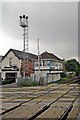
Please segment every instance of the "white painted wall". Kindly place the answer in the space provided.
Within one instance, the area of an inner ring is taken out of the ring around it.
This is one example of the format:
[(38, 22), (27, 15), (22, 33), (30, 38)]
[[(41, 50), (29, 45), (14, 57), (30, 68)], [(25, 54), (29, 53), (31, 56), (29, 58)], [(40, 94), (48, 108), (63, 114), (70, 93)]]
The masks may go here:
[(1, 78), (1, 73), (2, 63), (0, 60), (0, 76)]
[(20, 69), (20, 61), (11, 50), (6, 57), (2, 60), (2, 68), (6, 67), (5, 66), (9, 67), (9, 63), (11, 57), (12, 59), (12, 64), (14, 64), (18, 66)]
[(3, 72), (5, 71), (1, 72), (1, 76), (3, 79), (4, 81), (5, 77), (5, 72)]
[(0, 70), (2, 66), (2, 62), (0, 60)]
[(56, 81), (60, 79), (60, 74), (54, 74), (54, 81)]
[[(59, 73), (56, 71), (51, 72), (51, 74), (49, 74), (48, 75), (48, 81), (46, 78), (48, 72), (49, 73), (49, 71), (48, 71), (41, 71), (40, 73), (41, 77), (44, 77), (44, 81), (45, 83), (47, 81), (47, 82), (49, 82), (60, 80), (60, 71)], [(39, 76), (39, 71), (35, 71), (36, 76)], [(52, 73), (53, 73), (54, 74), (52, 74)]]
[[(9, 62), (10, 62), (10, 58), (12, 58), (12, 65), (17, 65), (19, 69), (19, 71), (15, 71), (17, 73), (17, 77), (20, 77), (20, 72), (21, 64), (21, 60), (18, 59), (12, 51), (10, 51), (6, 57), (2, 60), (2, 69), (4, 69), (4, 67), (10, 67)], [(5, 73), (10, 73), (15, 72), (13, 71), (1, 71), (1, 75), (4, 80), (5, 78)]]
[[(40, 69), (44, 70), (49, 69), (49, 66), (40, 66)], [(36, 70), (39, 70), (39, 67), (38, 66), (34, 66), (35, 71)]]

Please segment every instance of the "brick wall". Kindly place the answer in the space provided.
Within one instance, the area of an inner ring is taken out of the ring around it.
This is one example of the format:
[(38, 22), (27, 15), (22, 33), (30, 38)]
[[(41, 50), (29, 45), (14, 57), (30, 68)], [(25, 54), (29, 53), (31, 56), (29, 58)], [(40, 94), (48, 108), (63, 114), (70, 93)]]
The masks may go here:
[[(26, 76), (28, 74), (29, 77), (33, 72), (34, 74), (34, 65), (32, 61), (28, 61), (28, 71), (27, 68), (27, 59), (25, 62)], [(21, 63), (21, 76), (23, 76), (23, 60)], [(27, 72), (28, 72), (28, 73), (27, 74)]]

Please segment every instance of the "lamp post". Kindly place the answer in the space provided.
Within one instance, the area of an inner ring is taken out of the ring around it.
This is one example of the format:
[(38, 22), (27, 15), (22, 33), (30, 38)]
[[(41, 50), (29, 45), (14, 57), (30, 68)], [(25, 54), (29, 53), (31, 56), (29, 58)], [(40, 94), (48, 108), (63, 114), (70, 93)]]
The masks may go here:
[[(20, 20), (20, 25), (23, 29), (23, 53), (24, 51), (23, 58), (23, 75), (24, 79), (26, 76), (26, 72), (28, 75), (28, 16), (24, 15), (23, 16), (19, 16)], [(27, 67), (26, 64), (26, 56), (27, 58)], [(27, 52), (27, 57), (25, 53), (25, 52)]]

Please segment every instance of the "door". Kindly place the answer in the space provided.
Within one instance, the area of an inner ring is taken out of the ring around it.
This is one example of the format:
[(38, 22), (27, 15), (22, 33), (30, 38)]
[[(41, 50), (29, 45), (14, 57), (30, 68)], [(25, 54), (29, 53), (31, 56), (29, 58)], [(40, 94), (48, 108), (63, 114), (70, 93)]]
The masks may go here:
[(16, 77), (17, 73), (6, 73), (6, 80), (12, 80), (10, 81), (15, 82), (16, 81)]

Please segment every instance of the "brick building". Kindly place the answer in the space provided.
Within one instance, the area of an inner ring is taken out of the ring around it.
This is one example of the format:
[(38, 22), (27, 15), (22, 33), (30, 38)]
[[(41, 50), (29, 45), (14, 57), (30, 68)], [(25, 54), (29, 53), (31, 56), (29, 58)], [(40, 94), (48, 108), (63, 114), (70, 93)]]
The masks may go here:
[[(23, 76), (23, 57), (25, 53), (25, 58), (27, 59), (27, 53), (22, 52), (22, 51), (17, 50), (13, 49), (11, 49), (3, 56), (2, 61), (1, 75), (4, 81), (4, 79), (13, 79), (13, 82), (15, 82), (16, 78)], [(29, 53), (28, 54), (28, 61), (29, 59), (28, 64), (28, 73), (29, 77), (31, 73), (32, 74), (34, 72), (33, 69), (33, 62), (37, 56), (33, 54)]]

